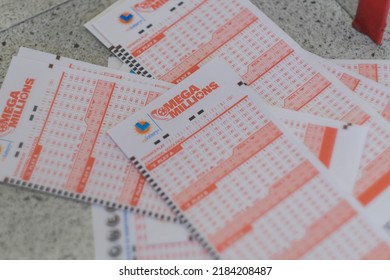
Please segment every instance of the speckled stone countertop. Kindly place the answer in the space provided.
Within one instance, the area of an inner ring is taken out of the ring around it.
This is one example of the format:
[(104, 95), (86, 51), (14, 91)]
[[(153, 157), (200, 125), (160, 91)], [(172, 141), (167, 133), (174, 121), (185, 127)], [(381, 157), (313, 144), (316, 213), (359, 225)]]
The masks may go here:
[[(0, 184), (0, 259), (94, 259), (92, 223), (90, 206), (43, 194)], [(114, 0), (38, 0), (32, 1), (12, 0), (0, 0), (0, 83), (3, 81), (12, 55), (16, 54), (20, 46), (33, 48), (105, 66), (111, 53), (82, 26), (114, 2)], [(359, 58), (366, 59), (390, 57), (390, 32), (386, 32), (382, 46), (377, 46), (366, 37), (351, 28), (352, 17), (358, 0), (276, 0), (251, 0), (305, 49), (326, 58)]]

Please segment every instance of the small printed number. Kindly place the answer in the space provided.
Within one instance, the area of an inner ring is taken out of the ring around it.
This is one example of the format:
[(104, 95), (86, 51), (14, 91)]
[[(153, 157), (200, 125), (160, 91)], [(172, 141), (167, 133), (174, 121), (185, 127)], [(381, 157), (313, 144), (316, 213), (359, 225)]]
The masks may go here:
[(213, 275), (221, 275), (225, 276), (232, 275), (240, 276), (244, 275), (260, 275), (264, 276), (266, 275), (270, 275), (272, 268), (273, 267), (213, 267)]

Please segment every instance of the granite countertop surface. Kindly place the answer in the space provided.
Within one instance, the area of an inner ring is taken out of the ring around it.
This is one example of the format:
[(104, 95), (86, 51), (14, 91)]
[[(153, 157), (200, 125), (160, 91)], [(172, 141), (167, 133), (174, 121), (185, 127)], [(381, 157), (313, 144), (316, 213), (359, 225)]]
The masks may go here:
[[(94, 259), (94, 252), (91, 212), (90, 206), (45, 194), (0, 184), (0, 259)], [(32, 1), (12, 0), (0, 0), (0, 83), (3, 81), (12, 56), (17, 53), (20, 46), (32, 48), (58, 54), (92, 63), (106, 66), (110, 52), (84, 28), (84, 24), (112, 4), (115, 0), (38, 0)], [(382, 46), (377, 46), (365, 36), (352, 29), (351, 24), (358, 0), (251, 0), (257, 6), (305, 49), (326, 58), (335, 58), (386, 59), (390, 57), (390, 31), (386, 32)]]

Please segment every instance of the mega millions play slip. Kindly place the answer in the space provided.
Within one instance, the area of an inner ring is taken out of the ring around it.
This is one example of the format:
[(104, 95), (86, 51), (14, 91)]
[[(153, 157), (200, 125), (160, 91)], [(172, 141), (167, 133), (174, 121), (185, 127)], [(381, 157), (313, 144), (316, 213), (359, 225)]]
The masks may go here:
[(370, 129), (356, 183), (351, 192), (362, 205), (371, 211), (384, 231), (388, 231), (390, 218), (390, 124), (372, 107), (338, 79), (321, 66), (266, 16), (247, 0), (237, 1), (212, 0), (164, 1), (145, 1), (120, 1), (87, 24), (87, 28), (105, 43), (117, 57), (130, 66), (135, 72), (173, 83), (177, 83), (184, 79), (212, 58), (219, 57), (230, 65), (241, 77), (242, 81), (253, 89), (270, 105), (365, 126)]
[[(168, 219), (172, 217), (171, 212), (151, 189), (144, 190), (145, 180), (129, 162), (105, 133), (108, 129), (145, 105), (149, 100), (166, 91), (167, 84), (125, 73), (115, 73), (114, 70), (76, 62), (70, 64), (68, 59), (62, 58), (60, 63), (32, 60), (22, 57), (14, 57), (1, 90), (1, 98), (0, 102), (2, 110), (0, 143), (4, 151), (0, 164), (0, 179), (5, 182), (89, 202), (107, 205)], [(52, 55), (47, 55), (40, 58), (50, 60), (52, 56), (55, 60), (60, 58)], [(92, 72), (75, 70), (80, 67)]]
[[(253, 90), (243, 84), (242, 79), (220, 60), (216, 60), (206, 65), (172, 89), (109, 131), (111, 137), (151, 184), (171, 209), (213, 256), (228, 259), (295, 259), (299, 258), (316, 259), (339, 259), (390, 258), (389, 237), (376, 227), (372, 227), (365, 209), (348, 195), (343, 195), (341, 188), (322, 164), (301, 144), (293, 139), (280, 122), (274, 118), (261, 99)], [(141, 133), (134, 128), (142, 129)], [(144, 137), (151, 134), (151, 138)]]

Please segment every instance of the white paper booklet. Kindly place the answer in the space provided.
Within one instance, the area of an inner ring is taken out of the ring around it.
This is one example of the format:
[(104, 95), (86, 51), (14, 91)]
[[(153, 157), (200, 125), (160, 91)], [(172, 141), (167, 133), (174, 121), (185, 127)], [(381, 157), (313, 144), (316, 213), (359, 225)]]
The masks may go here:
[(229, 1), (219, 0), (157, 1), (124, 1), (91, 22), (95, 30), (109, 42), (113, 53), (137, 72), (146, 75), (150, 74), (154, 77), (169, 82), (178, 83), (212, 58), (219, 57), (224, 60), (242, 77), (242, 81), (250, 86), (270, 105), (297, 111), (301, 111), (324, 117), (368, 127), (369, 131), (357, 182), (352, 193), (361, 203), (379, 216), (382, 228), (390, 221), (390, 148), (390, 124), (379, 115), (375, 110), (310, 57), (287, 35), (251, 3), (246, 0), (235, 0)]
[(5, 152), (0, 162), (0, 180), (6, 182), (87, 202), (97, 203), (134, 211), (161, 218), (170, 219), (174, 216), (152, 189), (144, 190), (145, 179), (120, 151), (106, 134), (107, 130), (148, 103), (150, 99), (166, 91), (161, 87), (152, 86), (148, 79), (129, 74), (125, 80), (76, 70), (54, 64), (15, 57), (12, 61), (1, 90), (0, 107), (2, 111), (1, 120), (0, 145)]
[(348, 60), (330, 60), (345, 68), (353, 71), (372, 80), (385, 86), (390, 88), (390, 64), (388, 60), (365, 60), (352, 59)]
[(94, 206), (92, 209), (94, 234), (95, 253), (96, 259), (117, 259), (130, 260), (134, 259), (149, 260), (170, 260), (193, 259), (210, 259), (211, 257), (201, 245), (191, 236), (183, 225), (169, 223), (123, 211)]
[[(373, 228), (365, 217), (365, 210), (353, 199), (349, 199), (341, 195), (340, 188), (323, 165), (301, 144), (295, 140), (273, 116), (254, 91), (242, 83), (241, 78), (220, 60), (215, 60), (138, 112), (110, 130), (109, 134), (135, 166), (144, 172), (152, 186), (213, 256), (229, 259), (295, 259), (299, 258), (316, 259), (339, 259), (390, 258), (390, 249), (386, 234)], [(148, 140), (130, 127), (150, 127)]]

